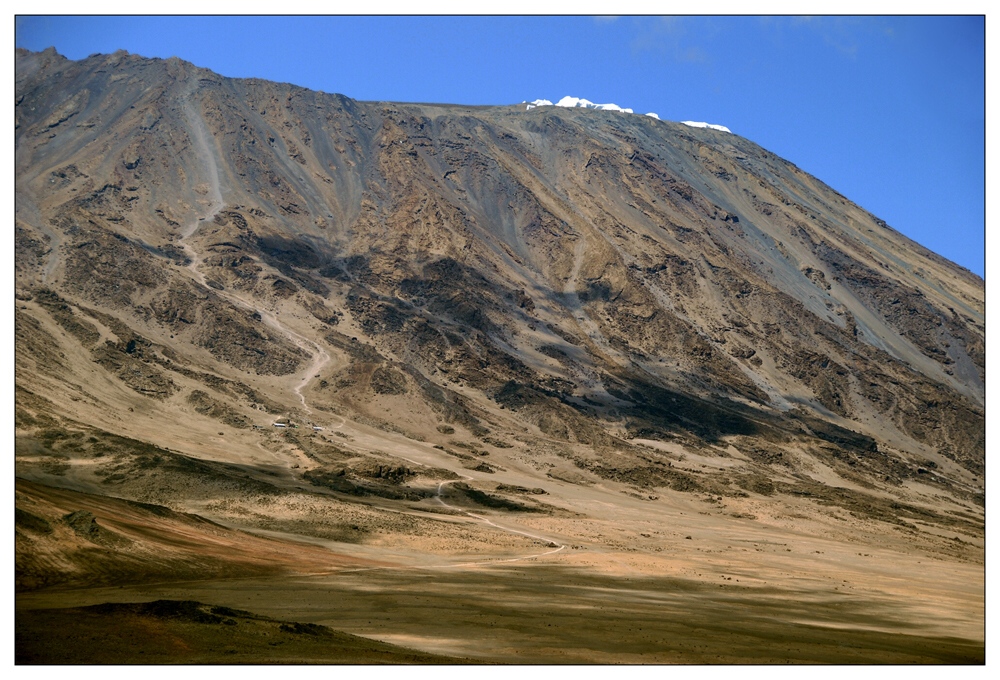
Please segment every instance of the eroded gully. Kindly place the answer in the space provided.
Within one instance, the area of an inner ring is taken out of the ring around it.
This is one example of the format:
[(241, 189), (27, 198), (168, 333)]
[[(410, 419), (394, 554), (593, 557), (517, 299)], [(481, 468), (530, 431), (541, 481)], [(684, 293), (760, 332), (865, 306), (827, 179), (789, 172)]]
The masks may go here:
[[(191, 260), (187, 267), (200, 285), (241, 308), (257, 313), (265, 323), (286, 337), (297, 346), (312, 356), (312, 360), (302, 372), (302, 377), (293, 389), (307, 414), (312, 414), (303, 390), (318, 373), (330, 360), (329, 354), (315, 342), (308, 339), (286, 326), (267, 310), (259, 307), (229, 292), (210, 287), (199, 267), (203, 260), (189, 240), (198, 230), (202, 223), (212, 221), (224, 206), (221, 190), (221, 184), (215, 155), (209, 142), (209, 134), (202, 117), (196, 110), (192, 101), (193, 86), (184, 99), (183, 108), (199, 158), (206, 168), (209, 182), (209, 203), (202, 215), (195, 217), (190, 225), (183, 230), (178, 242)], [(460, 512), (478, 522), (508, 533), (512, 533), (548, 543), (553, 549), (540, 553), (506, 559), (442, 565), (435, 568), (442, 568), (515, 562), (541, 557), (562, 551), (566, 547), (542, 536), (497, 524), (485, 517), (448, 504), (442, 499), (442, 490), (446, 484), (474, 479), (463, 475), (461, 480), (454, 480), (438, 483), (435, 498), (442, 506)]]
[(191, 260), (187, 266), (196, 280), (204, 287), (237, 306), (256, 313), (266, 324), (286, 337), (294, 344), (313, 358), (302, 372), (302, 377), (293, 389), (306, 413), (312, 414), (303, 390), (318, 373), (330, 360), (330, 356), (321, 346), (296, 332), (278, 320), (274, 314), (227, 291), (219, 290), (210, 287), (199, 267), (203, 259), (189, 241), (202, 223), (211, 221), (224, 207), (221, 191), (221, 184), (215, 155), (209, 143), (209, 134), (202, 117), (195, 109), (191, 97), (193, 92), (189, 91), (184, 100), (183, 106), (198, 156), (206, 169), (209, 183), (209, 203), (203, 215), (194, 219), (191, 224), (182, 231), (179, 243)]

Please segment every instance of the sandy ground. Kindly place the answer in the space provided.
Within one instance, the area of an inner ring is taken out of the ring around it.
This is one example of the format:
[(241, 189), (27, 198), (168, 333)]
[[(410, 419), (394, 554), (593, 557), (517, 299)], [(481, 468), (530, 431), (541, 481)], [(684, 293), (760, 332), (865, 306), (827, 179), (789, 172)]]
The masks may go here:
[[(109, 429), (199, 460), (238, 467), (239, 476), (266, 482), (270, 491), (239, 491), (227, 477), (138, 475), (113, 488), (95, 474), (104, 463), (83, 451), (64, 454), (55, 470), (44, 452), (18, 450), (17, 476), (47, 484), (162, 503), (277, 542), (283, 573), (267, 577), (187, 579), (182, 583), (121, 582), (120, 587), (62, 587), (18, 594), (18, 610), (170, 598), (234, 607), (284, 620), (309, 622), (426, 652), (492, 661), (579, 662), (957, 661), (981, 658), (984, 641), (984, 536), (974, 523), (893, 525), (797, 496), (729, 496), (642, 489), (598, 478), (554, 455), (517, 445), (510, 449), (488, 448), (493, 474), (473, 470), (448, 452), (461, 433), (446, 436), (427, 430), (425, 442), (320, 411), (313, 420), (323, 431), (299, 430), (296, 441), (270, 427), (261, 413), (262, 430), (239, 430), (183, 413), (183, 405), (167, 402), (157, 414), (137, 409), (134, 417)], [(304, 483), (300, 473), (317, 465), (304, 445), (331, 444), (350, 455), (372, 455), (404, 465), (417, 473), (405, 486), (426, 493), (421, 500), (347, 497)], [(544, 494), (524, 496), (544, 512), (510, 512), (467, 505), (442, 474), (490, 493), (500, 485), (544, 490)], [(724, 456), (663, 443), (637, 441), (670, 456), (677, 469), (707, 475), (722, 473), (742, 463), (738, 450)], [(124, 531), (125, 518), (105, 502), (90, 508), (102, 525)], [(816, 463), (810, 475), (819, 481), (852, 488), (829, 468)], [(164, 419), (184, 420), (184, 427), (163, 428)], [(941, 497), (939, 510), (950, 513), (958, 508)], [(316, 550), (336, 557), (323, 564)], [(54, 518), (74, 504), (64, 500)]]
[[(290, 475), (268, 477), (287, 492), (266, 502), (222, 492), (199, 499), (191, 494), (185, 509), (296, 547), (307, 543), (351, 559), (378, 563), (356, 566), (332, 563), (318, 570), (304, 562), (284, 576), (36, 591), (17, 595), (18, 609), (60, 608), (110, 602), (188, 599), (243, 609), (275, 618), (324, 624), (335, 629), (427, 652), (491, 661), (554, 662), (764, 662), (786, 660), (836, 662), (952, 662), (980, 658), (984, 637), (984, 570), (979, 539), (965, 535), (960, 552), (947, 554), (959, 532), (912, 529), (861, 518), (799, 498), (724, 498), (665, 490), (651, 494), (600, 479), (588, 485), (560, 482), (519, 461), (516, 451), (493, 452), (488, 460), (504, 469), (491, 475), (462, 468), (459, 461), (431, 445), (339, 418), (329, 426), (348, 438), (322, 433), (348, 449), (376, 451), (422, 470), (445, 469), (486, 489), (502, 484), (544, 489), (545, 513), (514, 513), (463, 506), (439, 480), (417, 476), (409, 485), (442, 491), (416, 503), (366, 497), (364, 503), (303, 490), (291, 474), (300, 457), (279, 447), (267, 463)], [(367, 531), (358, 541), (323, 536), (319, 528), (332, 517), (357, 524)], [(205, 456), (234, 461), (232, 439), (207, 437), (196, 443)], [(683, 464), (694, 466), (727, 463), (688, 451)], [(31, 465), (22, 464), (18, 474), (53, 481)], [(69, 478), (85, 479), (82, 462)]]

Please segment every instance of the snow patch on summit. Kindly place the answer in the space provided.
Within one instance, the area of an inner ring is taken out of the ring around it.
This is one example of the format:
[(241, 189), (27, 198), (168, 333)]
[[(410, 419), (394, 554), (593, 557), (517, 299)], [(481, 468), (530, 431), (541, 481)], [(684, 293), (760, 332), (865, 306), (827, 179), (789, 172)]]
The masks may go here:
[[(613, 103), (601, 104), (595, 103), (583, 98), (567, 96), (561, 99), (554, 105), (552, 101), (544, 99), (537, 99), (531, 102), (525, 102), (527, 111), (539, 106), (556, 106), (568, 108), (585, 108), (599, 110), (604, 110), (617, 111), (627, 113), (634, 113), (632, 109), (621, 107)], [(657, 117), (654, 113), (652, 117)]]
[[(621, 107), (614, 103), (598, 104), (582, 98), (566, 96), (555, 103), (546, 99), (537, 99), (531, 102), (524, 101), (527, 110), (542, 106), (556, 106), (570, 108), (585, 108), (599, 110), (617, 111), (630, 114), (634, 113), (633, 109)], [(722, 132), (731, 133), (730, 129), (725, 126), (693, 121), (682, 121), (682, 124), (694, 127), (714, 129)], [(643, 115), (659, 120), (659, 116), (652, 111)]]
[(559, 100), (555, 105), (557, 106), (571, 108), (585, 108), (601, 110), (621, 111), (627, 113), (633, 113), (633, 110), (629, 108), (623, 108), (613, 103), (603, 104), (593, 103), (586, 99), (567, 96)]
[(701, 128), (705, 128), (717, 130), (728, 133), (732, 133), (730, 129), (726, 127), (721, 125), (711, 124), (705, 122), (685, 121), (681, 121), (682, 124), (693, 127)]

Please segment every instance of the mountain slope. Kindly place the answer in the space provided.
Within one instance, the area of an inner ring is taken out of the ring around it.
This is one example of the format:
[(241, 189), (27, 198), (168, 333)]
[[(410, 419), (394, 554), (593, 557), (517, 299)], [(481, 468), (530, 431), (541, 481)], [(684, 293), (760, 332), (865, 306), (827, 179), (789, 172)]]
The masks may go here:
[[(955, 555), (941, 531), (981, 535), (985, 453), (985, 309), (983, 280), (923, 248), (808, 174), (740, 136), (615, 111), (515, 106), (479, 107), (365, 102), (265, 81), (228, 79), (175, 59), (147, 59), (121, 52), (70, 62), (53, 52), (16, 52), (16, 367), (19, 474), (43, 483), (146, 500), (254, 528), (266, 527), (267, 503), (236, 513), (168, 464), (119, 455), (116, 469), (85, 438), (128, 437), (198, 460), (240, 465), (243, 474), (282, 489), (424, 507), (442, 499), (442, 481), (474, 473), (465, 503), (553, 513), (555, 505), (524, 500), (532, 479), (607, 487), (643, 497), (752, 499), (777, 508), (798, 495), (894, 526), (930, 526), (926, 550)], [(271, 426), (277, 417), (324, 428), (306, 433)], [(220, 481), (238, 473), (212, 468)]]
[[(36, 76), (61, 68), (52, 95), (19, 75), (19, 97), (31, 96), (32, 106), (18, 105), (19, 217), (36, 242), (70, 240), (46, 259), (44, 272), (91, 302), (114, 309), (139, 308), (142, 320), (176, 332), (232, 367), (286, 375), (302, 365), (308, 352), (271, 328), (241, 319), (230, 298), (207, 288), (230, 290), (264, 301), (295, 300), (327, 322), (343, 314), (393, 358), (426, 373), (457, 363), (486, 394), (521, 376), (531, 389), (547, 380), (566, 380), (557, 393), (615, 403), (608, 374), (753, 402), (782, 412), (799, 403), (838, 423), (849, 419), (876, 436), (888, 429), (905, 447), (979, 448), (984, 371), (982, 281), (917, 246), (804, 173), (741, 138), (612, 112), (506, 108), (467, 110), (433, 106), (369, 105), (286, 86), (222, 79), (182, 64), (118, 55), (75, 64), (58, 61)], [(957, 410), (956, 420), (927, 429), (912, 419), (935, 399)], [(484, 373), (466, 365), (487, 351), (507, 355)], [(417, 343), (410, 327), (438, 325), (437, 337)], [(216, 323), (241, 336), (241, 343), (220, 343)], [(453, 344), (441, 330), (451, 326), (469, 337)], [(195, 276), (177, 265), (198, 256)], [(332, 295), (344, 299), (340, 309), (326, 304)], [(973, 418), (972, 434), (955, 425)], [(252, 350), (267, 344), (267, 360)], [(45, 61), (37, 54), (18, 63)]]

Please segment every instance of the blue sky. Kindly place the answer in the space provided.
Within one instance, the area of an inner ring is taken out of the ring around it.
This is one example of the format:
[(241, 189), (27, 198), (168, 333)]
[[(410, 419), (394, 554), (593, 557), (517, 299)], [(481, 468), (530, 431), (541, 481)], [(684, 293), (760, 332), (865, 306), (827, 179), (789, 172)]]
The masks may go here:
[(724, 125), (811, 173), (908, 236), (981, 276), (985, 275), (985, 19), (980, 17), (682, 17), (18, 17), (15, 44), (36, 51), (52, 45), (71, 60), (122, 49), (151, 58), (177, 56), (226, 76), (264, 78), (368, 100), (501, 104), (569, 95), (657, 114), (666, 120), (697, 120)]

